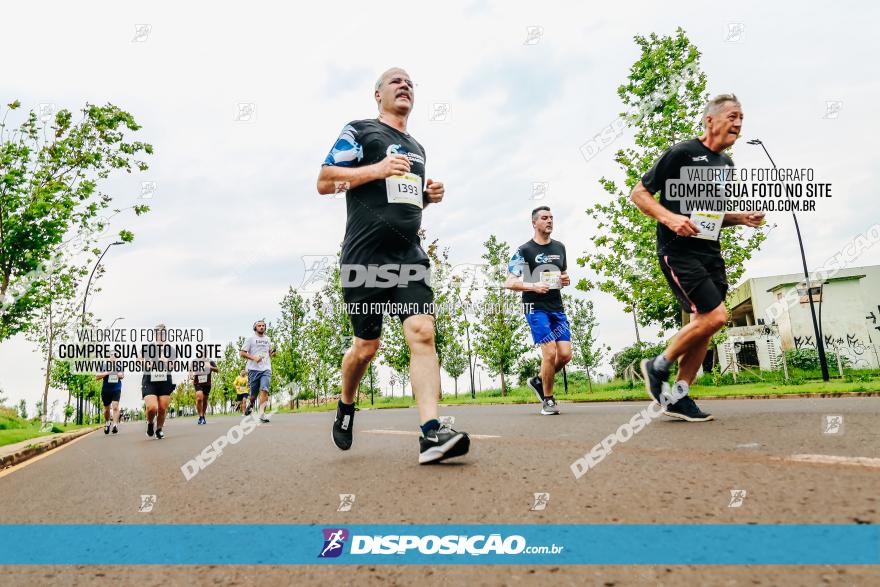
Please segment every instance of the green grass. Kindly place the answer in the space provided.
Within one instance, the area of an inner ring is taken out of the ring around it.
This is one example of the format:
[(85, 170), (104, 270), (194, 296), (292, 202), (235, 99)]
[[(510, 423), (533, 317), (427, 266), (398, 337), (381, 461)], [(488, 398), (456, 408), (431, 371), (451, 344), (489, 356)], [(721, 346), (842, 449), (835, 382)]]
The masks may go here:
[[(738, 377), (739, 382), (719, 385), (707, 384), (705, 376), (691, 388), (691, 396), (695, 398), (749, 396), (776, 396), (827, 393), (847, 393), (880, 392), (880, 372), (871, 374), (849, 375), (843, 379), (833, 379), (827, 383), (817, 379), (803, 379), (804, 373), (798, 379), (792, 374), (795, 383), (786, 384), (770, 376), (768, 381), (756, 381), (746, 377)], [(625, 381), (614, 381), (603, 384), (593, 384), (593, 392), (589, 391), (586, 383), (578, 382), (569, 384), (569, 392), (565, 393), (561, 382), (556, 382), (555, 393), (557, 399), (564, 401), (613, 401), (648, 400), (648, 396), (640, 382), (633, 386)], [(452, 405), (536, 403), (536, 399), (532, 390), (526, 387), (508, 388), (508, 394), (502, 398), (500, 388), (478, 392), (474, 400), (467, 391), (460, 391), (457, 399), (453, 394), (445, 393), (440, 404)], [(359, 407), (376, 409), (413, 407), (415, 403), (412, 397), (375, 397), (375, 404), (371, 405), (368, 396), (359, 400)], [(336, 406), (335, 401), (316, 406), (308, 400), (301, 400), (299, 410), (282, 409), (281, 412), (304, 412), (333, 411)]]
[(0, 408), (0, 446), (12, 444), (33, 438), (49, 435), (56, 433), (69, 431), (84, 427), (73, 424), (64, 425), (58, 424), (53, 424), (52, 428), (48, 430), (41, 430), (41, 425), (39, 421), (29, 420), (25, 420), (18, 417), (13, 410), (6, 408)]

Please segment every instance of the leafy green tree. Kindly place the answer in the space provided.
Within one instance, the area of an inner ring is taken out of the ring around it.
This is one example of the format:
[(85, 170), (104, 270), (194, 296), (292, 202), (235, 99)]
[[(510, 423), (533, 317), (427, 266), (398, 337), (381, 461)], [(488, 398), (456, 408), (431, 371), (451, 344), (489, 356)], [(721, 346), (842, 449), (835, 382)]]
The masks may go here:
[(304, 342), (304, 334), (306, 327), (309, 307), (307, 301), (291, 286), (281, 302), (281, 317), (275, 329), (277, 339), (276, 344), (278, 352), (272, 360), (273, 372), (283, 386), (291, 383), (300, 388), (304, 387), (307, 383), (308, 377), (308, 367)]
[(303, 337), (304, 341), (303, 352), (309, 357), (307, 382), (315, 391), (316, 405), (318, 402), (318, 393), (328, 394), (339, 385), (341, 373), (341, 365), (344, 354), (351, 344), (352, 336), (351, 324), (343, 309), (343, 302), (339, 268), (336, 266), (324, 287), (310, 301), (310, 312), (304, 328)]
[[(43, 405), (48, 405), (48, 393), (52, 379), (55, 350), (58, 344), (70, 338), (69, 334), (81, 321), (76, 297), (78, 279), (82, 279), (84, 272), (81, 268), (50, 274), (47, 278), (48, 290), (53, 292), (54, 298), (47, 304), (40, 306), (33, 311), (25, 332), (27, 339), (36, 343), (44, 359), (44, 376), (42, 400)], [(84, 391), (85, 387), (76, 387), (77, 390)], [(65, 369), (70, 370), (70, 366), (66, 365)]]
[[(599, 182), (610, 198), (588, 208), (586, 212), (594, 221), (593, 249), (577, 260), (581, 266), (588, 266), (598, 274), (597, 282), (581, 279), (577, 287), (585, 291), (595, 288), (612, 295), (623, 304), (626, 312), (635, 313), (637, 325), (657, 324), (662, 331), (675, 328), (682, 321), (678, 303), (666, 284), (656, 258), (655, 221), (644, 214), (628, 199), (632, 189), (663, 152), (674, 144), (700, 135), (702, 111), (709, 97), (706, 91), (706, 76), (700, 69), (700, 52), (679, 27), (674, 36), (636, 36), (635, 41), (642, 53), (631, 68), (626, 82), (618, 87), (618, 94), (627, 110), (621, 115), (634, 133), (635, 146), (616, 151), (615, 159), (623, 173), (622, 183), (602, 177)], [(744, 264), (758, 248), (766, 237), (765, 229), (747, 229), (743, 227), (732, 227), (722, 230), (721, 244), (730, 282), (735, 283), (744, 272)]]
[(171, 393), (170, 404), (177, 416), (181, 416), (181, 411), (185, 408), (195, 408), (195, 389), (191, 379), (187, 377), (175, 387), (175, 390)]
[(26, 402), (24, 399), (21, 399), (18, 406), (18, 412), (20, 417), (25, 420), (28, 418)]
[(243, 345), (244, 337), (239, 337), (235, 343), (228, 343), (224, 349), (223, 355), (217, 362), (218, 372), (212, 376), (212, 390), (209, 398), (212, 404), (222, 403), (225, 411), (227, 405), (234, 401), (237, 394), (234, 386), (234, 382), (246, 364), (246, 360), (239, 355), (239, 351)]
[[(55, 387), (64, 389), (69, 393), (65, 407), (65, 423), (67, 422), (67, 418), (75, 412), (75, 408), (69, 415), (67, 412), (67, 406), (71, 407), (71, 397), (89, 397), (93, 391), (99, 392), (102, 384), (96, 380), (94, 375), (90, 374), (78, 374), (73, 372), (71, 363), (68, 359), (61, 361), (55, 361), (51, 367), (50, 378), (51, 385)], [(48, 396), (44, 393), (44, 400)]]
[(513, 310), (521, 308), (518, 294), (505, 289), (503, 285), (506, 279), (506, 270), (510, 256), (510, 249), (508, 244), (491, 235), (484, 244), (485, 250), (482, 256), (489, 266), (490, 283), (478, 311), (475, 327), (475, 350), (492, 376), (500, 376), (502, 396), (506, 396), (507, 390), (506, 377), (514, 373), (518, 358), (529, 349), (524, 339), (525, 322), (519, 312)]
[(468, 360), (466, 352), (462, 344), (457, 337), (452, 337), (446, 348), (446, 358), (442, 367), (454, 381), (454, 391), (455, 397), (458, 397), (458, 378), (466, 371), (468, 364)]
[(402, 324), (398, 318), (385, 315), (383, 319), (383, 330), (380, 351), (383, 364), (391, 368), (397, 376), (395, 381), (400, 382), (405, 396), (405, 384), (409, 377), (411, 354), (410, 348), (406, 340)]
[[(132, 115), (111, 104), (104, 106), (86, 104), (78, 122), (66, 108), (59, 111), (44, 125), (32, 110), (17, 128), (8, 129), (6, 118), (21, 106), (17, 100), (10, 103), (0, 122), (0, 342), (27, 329), (36, 311), (50, 304), (56, 296), (52, 286), (63, 286), (67, 275), (78, 277), (101, 251), (93, 248), (93, 239), (76, 236), (82, 233), (94, 234), (94, 224), (104, 225), (101, 213), (111, 205), (112, 197), (101, 191), (101, 186), (115, 172), (145, 171), (148, 165), (137, 157), (154, 152), (150, 144), (129, 140), (129, 135), (141, 129)], [(131, 207), (137, 215), (147, 211), (149, 207), (140, 205)], [(122, 230), (119, 235), (123, 241), (132, 239), (130, 231)]]
[(610, 347), (599, 344), (594, 331), (599, 324), (595, 315), (592, 301), (585, 300), (566, 295), (565, 302), (570, 324), (572, 343), (572, 363), (587, 370), (587, 378), (590, 391), (592, 391), (591, 371), (600, 365), (610, 351)]

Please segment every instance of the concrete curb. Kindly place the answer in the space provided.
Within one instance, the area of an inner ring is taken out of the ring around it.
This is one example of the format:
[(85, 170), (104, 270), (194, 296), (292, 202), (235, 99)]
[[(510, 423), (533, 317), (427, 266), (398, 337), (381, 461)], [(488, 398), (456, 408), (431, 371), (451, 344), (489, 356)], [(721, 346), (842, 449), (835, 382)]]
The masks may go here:
[(65, 444), (77, 438), (101, 428), (100, 426), (89, 428), (84, 428), (69, 432), (63, 433), (47, 439), (43, 437), (37, 437), (32, 439), (34, 446), (29, 446), (18, 450), (9, 454), (0, 456), (0, 470), (8, 468), (21, 463), (27, 460)]

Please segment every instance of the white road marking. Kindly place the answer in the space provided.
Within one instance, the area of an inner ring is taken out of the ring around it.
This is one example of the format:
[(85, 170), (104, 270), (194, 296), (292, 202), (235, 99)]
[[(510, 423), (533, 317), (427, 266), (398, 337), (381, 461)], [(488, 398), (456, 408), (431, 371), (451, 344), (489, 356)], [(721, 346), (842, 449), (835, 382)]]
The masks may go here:
[(785, 458), (785, 460), (796, 462), (819, 464), (858, 466), (873, 468), (880, 468), (880, 458), (860, 457), (849, 457), (829, 455), (807, 454), (798, 454)]
[[(374, 429), (363, 431), (366, 433), (378, 434), (395, 435), (415, 436), (419, 436), (419, 433), (414, 431), (392, 430)], [(470, 438), (479, 440), (501, 438), (501, 436), (489, 435), (467, 434)]]

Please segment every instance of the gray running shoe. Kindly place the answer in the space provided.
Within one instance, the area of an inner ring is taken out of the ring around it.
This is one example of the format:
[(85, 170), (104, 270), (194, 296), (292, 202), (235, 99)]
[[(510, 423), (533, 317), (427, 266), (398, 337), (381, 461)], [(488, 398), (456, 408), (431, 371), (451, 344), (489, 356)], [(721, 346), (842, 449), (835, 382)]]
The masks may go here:
[(543, 400), (541, 412), (542, 415), (559, 415), (559, 410), (558, 405), (554, 398), (550, 397)]

